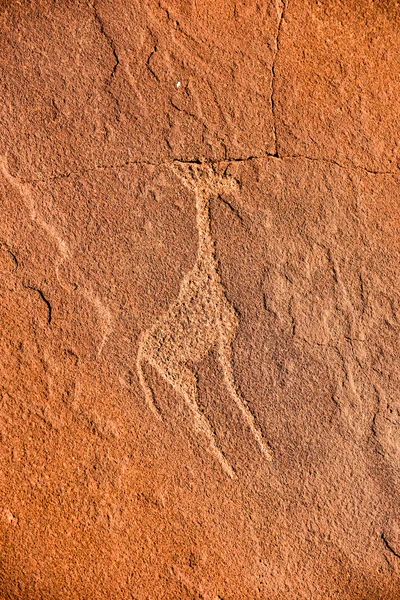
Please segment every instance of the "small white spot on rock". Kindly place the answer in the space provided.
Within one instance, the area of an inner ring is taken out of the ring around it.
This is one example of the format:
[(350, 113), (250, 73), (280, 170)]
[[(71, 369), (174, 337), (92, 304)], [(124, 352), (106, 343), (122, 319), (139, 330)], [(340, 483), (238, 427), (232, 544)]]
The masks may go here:
[(175, 86), (178, 90), (181, 85), (181, 81), (178, 81)]
[(5, 509), (3, 513), (4, 517), (7, 522), (11, 524), (14, 521), (15, 517), (9, 509)]

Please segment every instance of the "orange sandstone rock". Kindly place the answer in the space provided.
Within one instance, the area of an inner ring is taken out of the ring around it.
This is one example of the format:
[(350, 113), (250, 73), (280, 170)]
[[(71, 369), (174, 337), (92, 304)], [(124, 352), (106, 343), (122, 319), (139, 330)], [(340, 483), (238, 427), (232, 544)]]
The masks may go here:
[(400, 328), (399, 256), (398, 93), (398, 8), (395, 2), (240, 1), (64, 2), (24, 1), (0, 3), (0, 208), (0, 599), (233, 600), (394, 600), (400, 597), (400, 422), (398, 341)]

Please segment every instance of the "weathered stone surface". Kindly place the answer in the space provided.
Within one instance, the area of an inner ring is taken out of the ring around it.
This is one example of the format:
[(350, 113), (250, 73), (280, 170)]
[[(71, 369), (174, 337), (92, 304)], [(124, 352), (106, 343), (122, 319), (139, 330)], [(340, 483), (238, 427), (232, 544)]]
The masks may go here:
[(303, 155), (359, 167), (371, 171), (397, 171), (399, 159), (399, 147), (397, 130), (400, 83), (399, 76), (400, 58), (398, 50), (400, 39), (398, 24), (400, 15), (398, 3), (390, 1), (377, 3), (367, 0), (348, 2), (299, 1), (289, 2), (284, 14), (279, 41), (279, 52), (275, 69), (276, 110), (279, 153), (283, 155)]
[(398, 341), (400, 326), (399, 260), (400, 186), (397, 164), (398, 7), (396, 3), (310, 2), (186, 2), (112, 3), (108, 1), (91, 3), (1, 3), (0, 208), (0, 598), (23, 599), (305, 599), (394, 600), (400, 596), (400, 422)]

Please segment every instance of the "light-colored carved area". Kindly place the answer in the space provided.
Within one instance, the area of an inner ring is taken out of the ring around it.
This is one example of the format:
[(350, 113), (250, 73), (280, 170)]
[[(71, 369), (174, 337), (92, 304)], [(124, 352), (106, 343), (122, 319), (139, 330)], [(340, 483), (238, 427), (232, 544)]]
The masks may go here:
[(214, 242), (211, 234), (210, 211), (210, 200), (213, 196), (236, 191), (236, 180), (226, 175), (218, 175), (211, 165), (187, 166), (173, 165), (173, 170), (187, 188), (195, 194), (197, 214), (198, 244), (198, 255), (194, 267), (183, 278), (178, 298), (151, 328), (142, 335), (137, 356), (138, 375), (145, 394), (147, 404), (156, 416), (161, 417), (155, 404), (151, 387), (147, 381), (143, 369), (143, 364), (147, 361), (184, 398), (192, 413), (196, 429), (207, 437), (211, 451), (220, 463), (223, 469), (232, 478), (234, 473), (216, 442), (211, 427), (199, 409), (197, 401), (198, 397), (197, 378), (187, 363), (199, 363), (213, 348), (217, 348), (226, 387), (257, 442), (264, 457), (271, 460), (273, 454), (255, 424), (254, 418), (238, 388), (234, 377), (232, 359), (232, 343), (239, 325), (236, 311), (227, 299), (218, 271)]

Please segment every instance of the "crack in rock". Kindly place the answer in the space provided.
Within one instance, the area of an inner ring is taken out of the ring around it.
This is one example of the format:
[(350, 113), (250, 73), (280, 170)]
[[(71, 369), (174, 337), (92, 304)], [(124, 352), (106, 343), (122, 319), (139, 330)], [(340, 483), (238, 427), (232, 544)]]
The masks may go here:
[(279, 158), (279, 148), (276, 124), (276, 103), (275, 98), (276, 94), (275, 85), (276, 72), (275, 71), (277, 59), (279, 53), (280, 45), (280, 37), (282, 24), (284, 20), (285, 14), (288, 4), (288, 0), (286, 3), (282, 2), (281, 8), (279, 5), (279, 0), (277, 0), (276, 5), (278, 20), (277, 33), (275, 43), (275, 52), (273, 58), (271, 70), (272, 74), (271, 85), (271, 106), (273, 118), (273, 134), (275, 147), (275, 151), (274, 156)]
[(52, 321), (52, 312), (53, 314), (52, 306), (50, 302), (46, 297), (41, 289), (33, 286), (23, 284), (23, 287), (30, 290), (37, 292), (42, 300), (46, 305), (48, 313), (47, 319), (47, 323), (50, 325)]
[(0, 240), (0, 250), (4, 249), (4, 251), (10, 255), (13, 262), (15, 266), (15, 269), (17, 269), (19, 265), (19, 262), (15, 254), (10, 248), (4, 241)]
[(129, 160), (116, 164), (98, 164), (94, 166), (77, 171), (64, 172), (52, 175), (46, 179), (36, 178), (31, 180), (30, 183), (36, 182), (45, 184), (60, 179), (66, 179), (72, 176), (83, 176), (89, 173), (100, 171), (115, 170), (120, 170), (131, 167), (136, 166), (171, 167), (176, 164), (187, 165), (214, 165), (226, 163), (243, 163), (255, 160), (267, 160), (272, 158), (278, 160), (289, 160), (300, 159), (315, 162), (320, 162), (333, 165), (345, 170), (360, 170), (373, 175), (399, 175), (400, 171), (380, 170), (373, 170), (357, 165), (350, 164), (348, 165), (342, 164), (333, 159), (312, 157), (300, 154), (292, 155), (279, 155), (268, 153), (261, 155), (252, 155), (244, 157), (229, 157), (217, 159), (211, 159), (203, 157), (192, 159), (175, 158), (168, 161), (164, 161), (156, 162), (148, 160)]
[(382, 531), (381, 536), (381, 538), (386, 549), (397, 558), (400, 559), (400, 555), (391, 545), (387, 539), (384, 533)]

